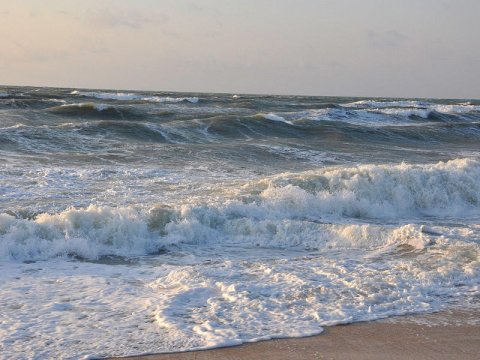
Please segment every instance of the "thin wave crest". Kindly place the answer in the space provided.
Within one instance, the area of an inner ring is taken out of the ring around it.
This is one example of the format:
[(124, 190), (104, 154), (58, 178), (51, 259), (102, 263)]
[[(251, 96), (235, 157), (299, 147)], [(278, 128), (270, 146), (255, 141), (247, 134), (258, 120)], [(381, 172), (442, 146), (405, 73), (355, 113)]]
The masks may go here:
[(83, 92), (75, 90), (71, 92), (71, 95), (77, 95), (85, 97), (95, 98), (105, 100), (130, 101), (143, 101), (157, 103), (178, 103), (183, 102), (196, 103), (200, 102), (198, 97), (189, 97), (151, 96), (147, 96), (139, 94), (133, 93), (126, 93), (120, 92), (116, 93), (98, 92)]
[(82, 117), (89, 118), (104, 118), (127, 119), (134, 119), (143, 118), (147, 115), (134, 108), (126, 106), (121, 106), (109, 104), (87, 102), (85, 103), (65, 104), (48, 108), (48, 112), (64, 116)]

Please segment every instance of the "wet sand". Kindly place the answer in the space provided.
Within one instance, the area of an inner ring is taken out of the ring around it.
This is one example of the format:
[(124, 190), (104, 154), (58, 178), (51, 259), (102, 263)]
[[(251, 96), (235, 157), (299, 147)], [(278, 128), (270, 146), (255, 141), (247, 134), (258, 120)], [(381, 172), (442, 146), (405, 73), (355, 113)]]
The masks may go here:
[(329, 327), (320, 335), (306, 338), (288, 339), (282, 339), (246, 344), (234, 347), (179, 353), (136, 356), (122, 359), (141, 360), (221, 360), (238, 359), (242, 360), (325, 359), (428, 359), (436, 360), (441, 359), (480, 359), (480, 311), (460, 311), (456, 310), (426, 315), (400, 317), (384, 320)]

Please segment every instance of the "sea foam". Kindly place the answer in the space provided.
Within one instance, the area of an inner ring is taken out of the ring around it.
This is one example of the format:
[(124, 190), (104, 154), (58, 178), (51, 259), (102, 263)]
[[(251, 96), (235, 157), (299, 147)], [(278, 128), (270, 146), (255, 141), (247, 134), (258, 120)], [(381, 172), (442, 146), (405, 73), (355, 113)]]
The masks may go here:
[(31, 219), (24, 219), (5, 214), (0, 217), (0, 236), (2, 256), (25, 260), (71, 255), (87, 258), (97, 258), (103, 255), (133, 256), (154, 253), (173, 244), (196, 244), (200, 246), (222, 243), (226, 245), (241, 244), (252, 247), (258, 246), (277, 248), (301, 247), (318, 249), (337, 248), (361, 248), (372, 249), (402, 244), (420, 248), (432, 241), (419, 225), (392, 226), (361, 223), (367, 221), (383, 221), (403, 219), (404, 224), (416, 224), (426, 217), (465, 218), (479, 215), (480, 186), (477, 180), (480, 176), (480, 165), (476, 160), (459, 159), (430, 165), (366, 165), (348, 168), (329, 168), (301, 173), (289, 173), (245, 183), (239, 190), (225, 189), (224, 195), (216, 200), (189, 201), (175, 206), (133, 207), (109, 207), (92, 205), (86, 208), (70, 209), (54, 214), (40, 214)]

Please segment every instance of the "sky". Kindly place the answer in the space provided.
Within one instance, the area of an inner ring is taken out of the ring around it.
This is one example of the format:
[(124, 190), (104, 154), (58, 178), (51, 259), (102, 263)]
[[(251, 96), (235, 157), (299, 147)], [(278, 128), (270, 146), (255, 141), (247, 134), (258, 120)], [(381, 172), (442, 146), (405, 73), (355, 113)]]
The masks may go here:
[(171, 91), (286, 94), (334, 96), (424, 97), (451, 98), (480, 98), (480, 0), (173, 0), (0, 0), (0, 84), (89, 88)]

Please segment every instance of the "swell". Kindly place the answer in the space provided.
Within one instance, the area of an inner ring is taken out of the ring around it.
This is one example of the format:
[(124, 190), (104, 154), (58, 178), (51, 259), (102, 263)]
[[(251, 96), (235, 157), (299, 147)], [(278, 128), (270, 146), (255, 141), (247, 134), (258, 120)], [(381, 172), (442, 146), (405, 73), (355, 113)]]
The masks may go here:
[[(58, 107), (54, 114), (68, 115), (73, 119), (69, 122), (60, 123), (56, 122), (35, 126), (31, 120), (29, 124), (20, 124), (0, 127), (0, 140), (3, 148), (15, 142), (21, 143), (27, 140), (39, 142), (43, 145), (64, 143), (67, 150), (71, 141), (77, 136), (85, 140), (93, 138), (125, 139), (136, 142), (149, 142), (190, 144), (219, 142), (226, 143), (231, 141), (255, 139), (261, 141), (280, 138), (293, 140), (300, 144), (307, 140), (312, 142), (339, 141), (354, 143), (363, 143), (367, 142), (388, 143), (394, 142), (399, 144), (414, 143), (425, 145), (436, 143), (477, 144), (480, 139), (480, 122), (433, 122), (414, 125), (373, 127), (337, 121), (319, 121), (305, 120), (292, 122), (272, 114), (260, 114), (253, 116), (227, 116), (221, 115), (202, 119), (184, 120), (168, 120), (168, 116), (157, 119), (137, 114), (129, 114), (129, 118), (125, 119), (129, 109), (110, 108), (99, 110), (90, 105), (79, 107)], [(82, 121), (82, 119), (92, 119), (89, 121)]]
[(116, 106), (107, 104), (89, 103), (78, 103), (76, 104), (71, 104), (51, 107), (46, 110), (49, 112), (58, 115), (71, 117), (84, 118), (118, 119), (125, 119), (136, 120), (145, 118), (148, 114), (143, 113), (132, 107), (122, 106)]
[(59, 104), (64, 104), (66, 100), (54, 98), (49, 99), (47, 98), (42, 98), (38, 99), (34, 98), (14, 98), (9, 96), (4, 98), (0, 97), (0, 109), (5, 109), (9, 110), (16, 109), (47, 109), (51, 107), (59, 106)]
[(385, 148), (391, 144), (425, 148), (431, 145), (451, 144), (478, 148), (480, 133), (480, 103), (476, 101), (461, 102), (449, 101), (394, 99), (369, 99), (325, 98), (298, 96), (256, 96), (250, 95), (154, 93), (100, 91), (96, 90), (84, 91), (65, 89), (5, 88), (0, 99), (1, 120), (0, 131), (0, 148), (9, 150), (42, 148), (47, 149), (53, 145), (56, 151), (64, 149), (68, 151), (76, 141), (95, 144), (103, 138), (129, 142), (151, 142), (179, 144), (205, 144), (218, 143), (231, 144), (245, 141), (257, 143), (284, 141), (301, 146), (305, 142), (319, 150), (325, 146), (357, 146), (365, 143), (378, 145)]
[(172, 245), (190, 244), (195, 246), (236, 244), (248, 247), (260, 246), (270, 248), (301, 247), (306, 249), (359, 248), (372, 250), (385, 247), (408, 246), (415, 248), (427, 246), (440, 234), (421, 225), (433, 217), (439, 221), (459, 221), (480, 216), (480, 161), (466, 159), (458, 159), (447, 162), (419, 165), (364, 165), (356, 167), (334, 167), (299, 173), (287, 173), (239, 184), (233, 192), (231, 187), (223, 189), (217, 199), (198, 201), (191, 199), (183, 203), (121, 207), (112, 207), (91, 205), (85, 208), (70, 208), (58, 213), (29, 214), (26, 218), (12, 212), (0, 214), (0, 228), (1, 256), (29, 260), (71, 255), (92, 259), (105, 255), (135, 256), (153, 253)]

